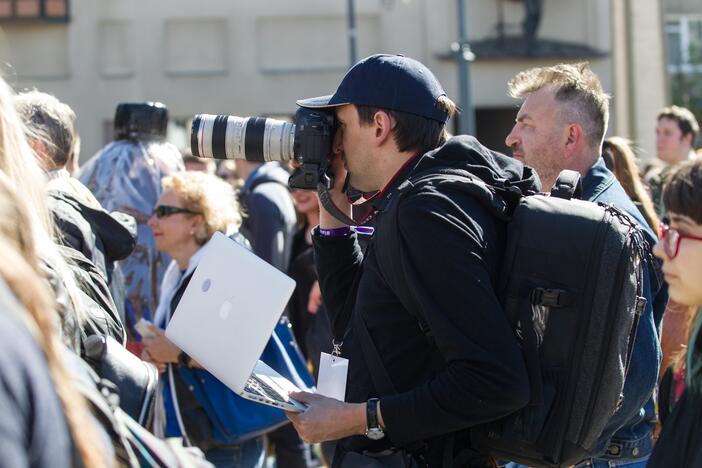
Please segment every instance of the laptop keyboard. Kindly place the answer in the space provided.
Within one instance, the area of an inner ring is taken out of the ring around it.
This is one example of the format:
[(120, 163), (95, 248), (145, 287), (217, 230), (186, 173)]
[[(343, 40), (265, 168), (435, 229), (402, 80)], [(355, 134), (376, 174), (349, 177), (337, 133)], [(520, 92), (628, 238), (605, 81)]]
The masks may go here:
[(270, 386), (254, 375), (251, 375), (247, 381), (245, 386), (245, 390), (251, 393), (257, 394), (282, 403), (287, 403), (287, 399), (282, 396), (278, 391), (274, 389)]

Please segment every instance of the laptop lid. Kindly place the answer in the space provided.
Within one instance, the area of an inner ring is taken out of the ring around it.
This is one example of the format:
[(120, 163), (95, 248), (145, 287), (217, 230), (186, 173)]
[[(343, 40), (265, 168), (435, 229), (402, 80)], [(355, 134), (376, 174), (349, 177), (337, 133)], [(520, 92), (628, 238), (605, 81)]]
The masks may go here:
[(237, 393), (242, 392), (295, 287), (296, 282), (236, 242), (217, 232), (205, 246), (202, 257), (166, 329), (165, 336), (202, 365), (217, 378)]

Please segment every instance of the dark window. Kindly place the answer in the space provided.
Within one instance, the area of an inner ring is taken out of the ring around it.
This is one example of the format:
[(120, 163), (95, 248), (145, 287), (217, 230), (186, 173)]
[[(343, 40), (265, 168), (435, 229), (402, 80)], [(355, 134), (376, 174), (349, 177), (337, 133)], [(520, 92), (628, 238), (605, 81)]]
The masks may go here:
[(476, 138), (485, 146), (493, 150), (510, 155), (512, 151), (505, 145), (505, 140), (515, 123), (516, 116), (519, 109), (516, 105), (514, 107), (486, 108), (477, 108), (475, 112), (476, 124)]
[(0, 0), (0, 21), (36, 20), (43, 21), (68, 22), (69, 18), (69, 0)]

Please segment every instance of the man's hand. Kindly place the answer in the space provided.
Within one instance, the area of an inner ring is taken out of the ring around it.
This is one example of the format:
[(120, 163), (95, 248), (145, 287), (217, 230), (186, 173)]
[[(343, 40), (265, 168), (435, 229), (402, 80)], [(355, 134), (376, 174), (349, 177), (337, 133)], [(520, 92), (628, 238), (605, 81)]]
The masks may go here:
[[(334, 185), (329, 191), (331, 201), (343, 212), (347, 214), (351, 218), (351, 206), (346, 195), (343, 191), (344, 184), (347, 176), (347, 171), (344, 165), (343, 149), (340, 148), (341, 131), (338, 129), (332, 147), (332, 154), (329, 155), (330, 161), (329, 165), (331, 173), (334, 175)], [(347, 225), (333, 217), (320, 202), (320, 222), (319, 224), (321, 228), (331, 229), (345, 226)]]
[(332, 440), (336, 440), (354, 435), (365, 434), (366, 428), (366, 404), (346, 403), (320, 395), (304, 392), (293, 392), (289, 395), (296, 400), (308, 404), (307, 409), (303, 413), (286, 412), (287, 416), (291, 421), (303, 441), (307, 443), (315, 443)]
[(164, 331), (157, 327), (151, 324), (147, 324), (147, 325), (155, 335), (151, 337), (147, 337), (143, 338), (144, 350), (147, 353), (142, 353), (142, 356), (148, 356), (150, 361), (164, 363), (177, 363), (179, 354), (181, 350), (166, 338)]

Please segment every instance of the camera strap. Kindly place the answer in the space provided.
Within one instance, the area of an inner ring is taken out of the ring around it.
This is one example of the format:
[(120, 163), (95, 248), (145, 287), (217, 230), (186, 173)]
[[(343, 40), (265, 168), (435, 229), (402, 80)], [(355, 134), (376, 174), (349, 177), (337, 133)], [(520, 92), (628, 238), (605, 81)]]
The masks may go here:
[(352, 226), (356, 225), (356, 222), (334, 204), (329, 193), (329, 191), (325, 184), (320, 182), (317, 187), (317, 190), (319, 197), (320, 202), (325, 209), (335, 218), (340, 221), (347, 225)]

